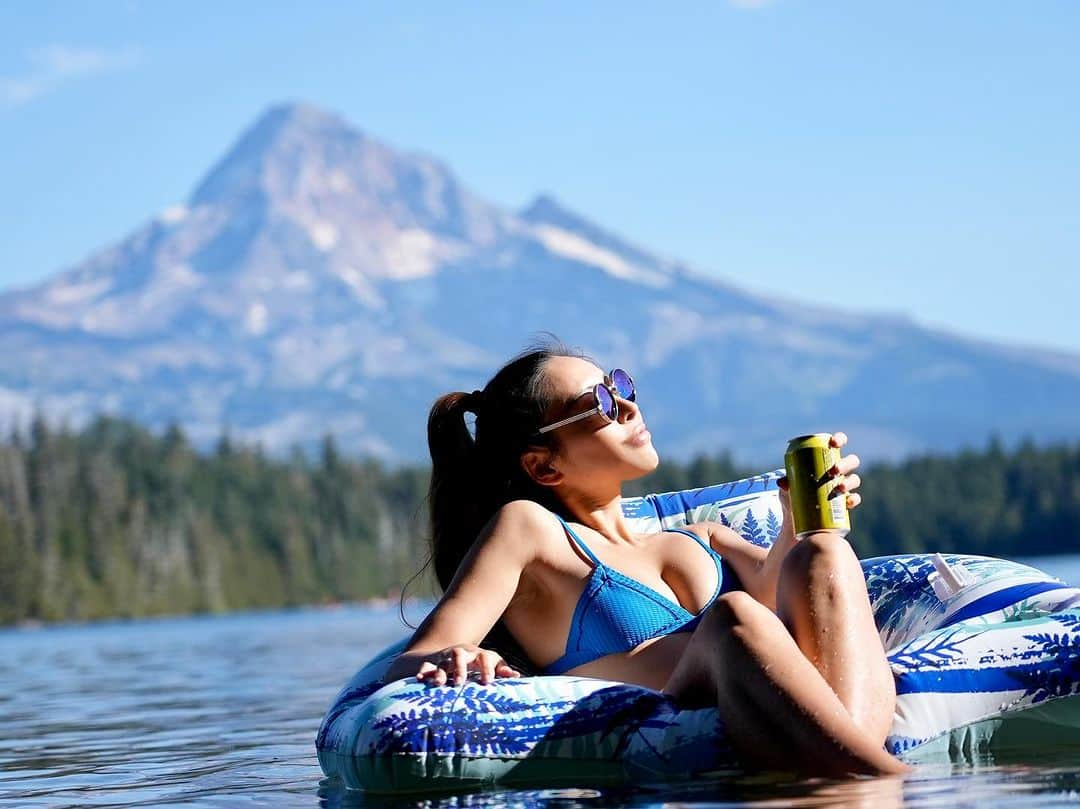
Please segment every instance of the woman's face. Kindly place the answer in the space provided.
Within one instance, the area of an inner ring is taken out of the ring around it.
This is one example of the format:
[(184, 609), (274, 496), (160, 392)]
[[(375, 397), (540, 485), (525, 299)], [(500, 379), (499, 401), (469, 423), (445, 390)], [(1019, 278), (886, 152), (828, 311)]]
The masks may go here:
[[(638, 478), (654, 470), (659, 461), (640, 409), (635, 403), (616, 397), (619, 413), (614, 422), (599, 413), (556, 429), (557, 448), (552, 463), (563, 476), (565, 483), (575, 488), (587, 489), (600, 482), (609, 484)], [(546, 414), (545, 425), (595, 408), (594, 386), (602, 381), (611, 384), (605, 372), (591, 362), (579, 358), (558, 356), (547, 359), (545, 371), (554, 403)]]

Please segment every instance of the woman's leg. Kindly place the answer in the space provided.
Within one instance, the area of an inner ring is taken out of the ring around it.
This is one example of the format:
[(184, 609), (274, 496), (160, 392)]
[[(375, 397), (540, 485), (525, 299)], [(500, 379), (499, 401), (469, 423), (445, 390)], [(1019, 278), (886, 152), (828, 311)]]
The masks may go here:
[(851, 773), (901, 773), (909, 769), (882, 749), (879, 742), (855, 724), (841, 700), (797, 645), (779, 618), (745, 592), (732, 592), (719, 597), (698, 627), (664, 690), (682, 703), (693, 705), (716, 704), (726, 723), (729, 741), (747, 762), (780, 769), (808, 771), (820, 775), (843, 775)]
[(778, 614), (799, 647), (836, 694), (856, 725), (866, 731), (877, 744), (883, 744), (892, 723), (896, 697), (894, 680), (874, 621), (861, 566), (849, 543), (835, 532), (819, 532), (805, 538), (794, 547), (785, 559), (780, 576), (777, 595)]

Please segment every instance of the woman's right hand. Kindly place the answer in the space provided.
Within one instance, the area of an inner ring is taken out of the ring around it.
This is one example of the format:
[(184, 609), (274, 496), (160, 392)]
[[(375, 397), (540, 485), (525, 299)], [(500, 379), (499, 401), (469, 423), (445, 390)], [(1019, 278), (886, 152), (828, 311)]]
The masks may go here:
[(417, 680), (441, 687), (448, 682), (453, 685), (463, 683), (471, 670), (479, 673), (481, 683), (487, 684), (497, 677), (521, 677), (520, 673), (509, 665), (497, 652), (468, 644), (461, 644), (424, 656), (419, 671), (415, 676)]

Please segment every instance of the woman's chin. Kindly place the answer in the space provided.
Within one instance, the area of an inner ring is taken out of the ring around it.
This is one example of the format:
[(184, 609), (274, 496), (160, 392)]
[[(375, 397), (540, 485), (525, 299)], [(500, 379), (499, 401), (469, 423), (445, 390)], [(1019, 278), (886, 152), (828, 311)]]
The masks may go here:
[(631, 463), (637, 473), (631, 479), (642, 477), (654, 471), (659, 466), (659, 457), (657, 452), (650, 442), (637, 448), (632, 459), (628, 459)]

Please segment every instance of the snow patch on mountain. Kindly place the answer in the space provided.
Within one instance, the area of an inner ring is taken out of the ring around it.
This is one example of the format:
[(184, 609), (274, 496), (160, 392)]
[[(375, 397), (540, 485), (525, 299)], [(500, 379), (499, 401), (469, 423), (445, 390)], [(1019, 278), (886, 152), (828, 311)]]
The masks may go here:
[(388, 268), (387, 277), (392, 279), (401, 280), (431, 275), (446, 253), (440, 249), (440, 244), (428, 231), (417, 228), (407, 228), (399, 231), (396, 238), (387, 242), (384, 254), (384, 259)]
[(346, 285), (352, 294), (355, 300), (362, 304), (366, 309), (379, 310), (386, 308), (386, 302), (373, 285), (362, 272), (350, 265), (341, 265), (332, 267), (331, 272)]
[(664, 274), (651, 271), (627, 261), (611, 250), (605, 249), (570, 231), (551, 225), (536, 225), (532, 230), (543, 245), (552, 252), (570, 259), (596, 267), (619, 279), (636, 282), (654, 287), (663, 287), (669, 285), (671, 279)]
[(203, 285), (206, 280), (185, 263), (176, 263), (159, 267), (153, 275), (151, 281), (142, 291), (139, 303), (145, 309), (150, 309), (173, 299), (187, 290), (193, 289)]
[(354, 191), (354, 185), (346, 172), (339, 169), (331, 171), (327, 177), (327, 186), (329, 190), (337, 194), (346, 194)]
[(67, 306), (84, 303), (98, 298), (105, 294), (112, 286), (112, 279), (107, 277), (101, 277), (82, 281), (77, 280), (68, 282), (63, 281), (46, 287), (45, 300), (49, 305), (58, 306)]
[(164, 210), (158, 215), (157, 220), (164, 225), (175, 225), (181, 223), (187, 218), (189, 211), (186, 205), (178, 204), (169, 207)]

